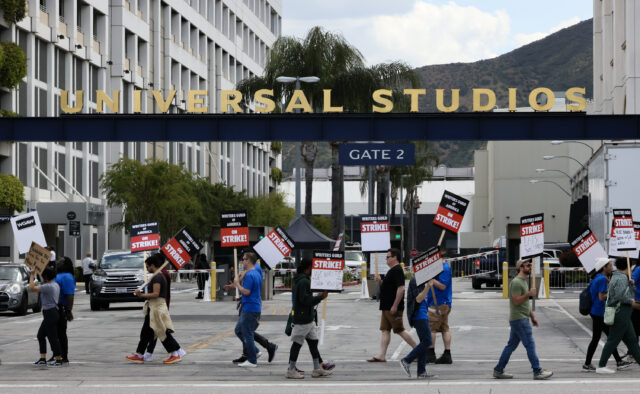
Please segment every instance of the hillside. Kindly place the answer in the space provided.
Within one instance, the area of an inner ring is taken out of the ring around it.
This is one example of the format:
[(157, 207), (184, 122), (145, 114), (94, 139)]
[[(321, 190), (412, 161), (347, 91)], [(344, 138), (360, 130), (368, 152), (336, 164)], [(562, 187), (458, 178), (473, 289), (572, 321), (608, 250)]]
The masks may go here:
[[(427, 66), (416, 69), (423, 88), (427, 88), (427, 94), (420, 102), (420, 112), (436, 112), (434, 89), (460, 89), (460, 112), (469, 112), (472, 107), (472, 88), (490, 88), (496, 93), (498, 107), (507, 107), (508, 88), (518, 88), (518, 106), (528, 106), (528, 96), (531, 90), (538, 87), (547, 87), (554, 91), (563, 91), (571, 87), (586, 87), (586, 97), (592, 97), (593, 86), (592, 67), (593, 60), (592, 35), (592, 20), (589, 19), (495, 58), (471, 63), (458, 63)], [(439, 156), (442, 163), (450, 167), (473, 166), (473, 150), (482, 148), (487, 144), (483, 141), (433, 141), (430, 146)], [(327, 143), (323, 142), (319, 144), (318, 157), (314, 165), (318, 168), (330, 166), (330, 150)], [(283, 143), (283, 171), (289, 175), (294, 162), (290, 154), (293, 149), (293, 143)]]

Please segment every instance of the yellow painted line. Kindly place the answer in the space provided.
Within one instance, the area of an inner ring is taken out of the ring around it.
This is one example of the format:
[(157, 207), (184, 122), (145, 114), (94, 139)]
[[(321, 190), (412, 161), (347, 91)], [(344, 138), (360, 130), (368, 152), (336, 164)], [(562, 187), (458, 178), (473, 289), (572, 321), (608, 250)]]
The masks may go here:
[(216, 338), (204, 344), (197, 347), (197, 348), (192, 350), (191, 352), (195, 352), (195, 351), (206, 347), (210, 345), (228, 337), (232, 335), (234, 331), (235, 330), (231, 329), (219, 334), (218, 333), (217, 338)]
[(276, 315), (277, 311), (277, 306), (270, 306), (271, 310), (271, 315)]
[(281, 308), (282, 312), (281, 314), (283, 315), (287, 315), (288, 313), (287, 308), (284, 306), (280, 306), (282, 309)]

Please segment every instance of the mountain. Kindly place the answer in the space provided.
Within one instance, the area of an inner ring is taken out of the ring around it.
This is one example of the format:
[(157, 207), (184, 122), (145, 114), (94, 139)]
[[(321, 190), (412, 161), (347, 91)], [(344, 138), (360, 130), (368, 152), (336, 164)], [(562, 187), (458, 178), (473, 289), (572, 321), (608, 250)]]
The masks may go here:
[[(517, 98), (519, 106), (528, 106), (528, 94), (535, 88), (546, 87), (554, 91), (564, 91), (571, 87), (586, 87), (586, 97), (592, 97), (593, 87), (593, 31), (593, 20), (589, 19), (495, 58), (471, 63), (455, 63), (420, 67), (415, 70), (419, 77), (423, 88), (427, 89), (427, 94), (420, 99), (420, 112), (436, 112), (435, 99), (435, 89), (460, 89), (460, 112), (469, 112), (472, 107), (472, 88), (487, 88), (495, 91), (498, 107), (507, 107), (508, 88), (518, 88)], [(441, 162), (449, 167), (473, 166), (473, 150), (481, 149), (487, 144), (483, 141), (432, 141), (430, 147), (439, 155)], [(327, 143), (321, 141), (315, 165), (318, 168), (330, 166), (330, 149)], [(283, 143), (283, 171), (289, 175), (293, 166), (293, 143)], [(450, 102), (447, 95), (444, 104)]]

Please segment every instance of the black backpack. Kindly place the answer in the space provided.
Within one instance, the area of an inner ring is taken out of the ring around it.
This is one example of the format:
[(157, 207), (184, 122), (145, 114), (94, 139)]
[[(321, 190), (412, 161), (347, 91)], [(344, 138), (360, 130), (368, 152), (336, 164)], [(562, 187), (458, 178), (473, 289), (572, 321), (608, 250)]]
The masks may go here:
[(593, 302), (590, 290), (590, 282), (587, 287), (580, 293), (579, 302), (579, 310), (580, 314), (586, 316), (590, 314), (591, 309), (593, 305)]

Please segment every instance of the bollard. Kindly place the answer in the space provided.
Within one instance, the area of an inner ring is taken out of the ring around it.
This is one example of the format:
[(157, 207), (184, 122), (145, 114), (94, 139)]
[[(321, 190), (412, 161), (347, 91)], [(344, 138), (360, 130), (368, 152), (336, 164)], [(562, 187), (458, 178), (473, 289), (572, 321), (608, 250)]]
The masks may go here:
[(211, 301), (216, 301), (217, 287), (217, 275), (216, 262), (212, 261), (210, 264), (211, 269), (210, 272), (211, 294)]
[(508, 286), (509, 282), (508, 277), (508, 262), (503, 262), (502, 274), (503, 284), (503, 298), (507, 299), (509, 295), (509, 291)]
[(546, 298), (550, 298), (550, 277), (549, 266), (549, 262), (544, 262), (544, 284), (545, 288), (544, 289)]
[(368, 299), (369, 297), (367, 278), (367, 267), (366, 262), (363, 262), (361, 266), (361, 299)]

